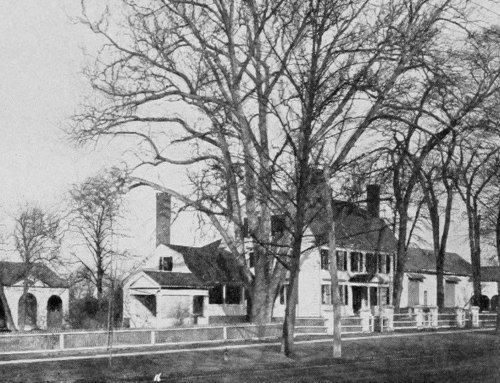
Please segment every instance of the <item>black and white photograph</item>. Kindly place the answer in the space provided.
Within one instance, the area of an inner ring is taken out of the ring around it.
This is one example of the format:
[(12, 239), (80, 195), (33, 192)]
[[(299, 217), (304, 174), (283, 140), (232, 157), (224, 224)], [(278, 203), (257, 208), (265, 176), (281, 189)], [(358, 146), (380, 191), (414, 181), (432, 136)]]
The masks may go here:
[(80, 383), (121, 382), (306, 382), (500, 382), (500, 0), (0, 0), (0, 382), (49, 382)]

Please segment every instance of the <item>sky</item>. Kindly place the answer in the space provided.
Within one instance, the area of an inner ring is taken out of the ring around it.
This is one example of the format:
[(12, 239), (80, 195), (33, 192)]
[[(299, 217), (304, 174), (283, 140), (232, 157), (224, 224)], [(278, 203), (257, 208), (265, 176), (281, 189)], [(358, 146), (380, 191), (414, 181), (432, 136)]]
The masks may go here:
[[(81, 12), (80, 0), (0, 0), (0, 212), (0, 237), (8, 238), (14, 214), (26, 203), (35, 203), (57, 210), (72, 184), (79, 182), (103, 168), (117, 163), (120, 159), (120, 151), (115, 147), (76, 148), (69, 142), (64, 130), (69, 122), (69, 117), (78, 110), (80, 104), (89, 90), (82, 71), (89, 59), (84, 52), (95, 53), (102, 42), (88, 28), (76, 22)], [(134, 191), (128, 198), (129, 214), (127, 218), (129, 227), (142, 227), (141, 235), (130, 232), (129, 239), (124, 240), (134, 252), (145, 255), (152, 251), (154, 239), (154, 191)], [(174, 224), (172, 235), (173, 242), (190, 245), (197, 241), (192, 234), (186, 235), (185, 220)], [(450, 242), (450, 250), (467, 254), (464, 229), (456, 229)], [(492, 3), (480, 1), (494, 11), (487, 17), (498, 18), (498, 6)]]

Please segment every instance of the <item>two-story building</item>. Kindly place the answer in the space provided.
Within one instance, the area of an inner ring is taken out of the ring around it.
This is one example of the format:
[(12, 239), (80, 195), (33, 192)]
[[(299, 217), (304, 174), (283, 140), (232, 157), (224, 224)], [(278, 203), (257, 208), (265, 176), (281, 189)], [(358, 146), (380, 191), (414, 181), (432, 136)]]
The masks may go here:
[[(392, 283), (394, 276), (394, 257), (396, 245), (396, 239), (391, 230), (379, 216), (379, 186), (372, 185), (368, 187), (367, 210), (352, 203), (333, 201), (333, 211), (335, 219), (336, 258), (339, 283), (339, 290), (342, 303), (342, 316), (354, 316), (363, 308), (369, 308), (375, 316), (380, 312), (380, 308), (392, 303)], [(330, 262), (327, 245), (330, 228), (326, 215), (326, 209), (320, 208), (316, 212), (305, 234), (303, 248), (306, 249), (301, 257), (298, 287), (298, 298), (297, 313), (298, 317), (331, 317), (332, 305), (331, 292)], [(275, 304), (274, 317), (284, 316), (286, 287), (286, 281)]]
[[(170, 244), (170, 197), (160, 193), (157, 197), (157, 247), (155, 252), (145, 260), (143, 267), (127, 278), (124, 285), (124, 316), (132, 327), (160, 327), (195, 321), (199, 323), (240, 321), (245, 318), (247, 311), (241, 268), (218, 241), (203, 247), (189, 247)], [(333, 201), (335, 221), (336, 256), (343, 316), (355, 315), (363, 308), (369, 308), (373, 314), (378, 314), (381, 307), (391, 303), (394, 268), (394, 253), (396, 240), (390, 229), (378, 215), (379, 199), (379, 187), (369, 187), (367, 210), (352, 203)], [(330, 229), (324, 207), (320, 207), (315, 211), (305, 234), (300, 266), (297, 313), (298, 317), (330, 317), (332, 309), (327, 239)], [(287, 284), (286, 279), (276, 300), (273, 317), (283, 317)], [(251, 252), (247, 256), (251, 267)]]

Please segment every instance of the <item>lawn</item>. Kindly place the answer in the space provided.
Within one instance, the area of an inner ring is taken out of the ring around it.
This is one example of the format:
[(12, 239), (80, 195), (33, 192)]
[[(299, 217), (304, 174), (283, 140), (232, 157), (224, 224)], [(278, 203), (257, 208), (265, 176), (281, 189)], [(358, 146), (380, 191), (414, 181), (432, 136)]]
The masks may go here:
[(235, 349), (228, 349), (227, 358), (223, 358), (225, 348), (209, 351), (192, 351), (168, 354), (133, 356), (114, 356), (110, 368), (108, 359), (95, 359), (0, 366), (0, 381), (11, 382), (152, 382), (155, 375), (161, 373), (161, 381), (168, 382), (335, 382), (479, 382), (500, 381), (500, 342), (492, 331), (438, 334), (431, 333), (390, 338), (380, 337), (372, 339), (350, 340), (343, 341), (343, 358), (336, 360), (329, 358), (331, 343), (318, 343), (298, 344), (293, 358), (286, 358), (280, 353), (277, 345)]

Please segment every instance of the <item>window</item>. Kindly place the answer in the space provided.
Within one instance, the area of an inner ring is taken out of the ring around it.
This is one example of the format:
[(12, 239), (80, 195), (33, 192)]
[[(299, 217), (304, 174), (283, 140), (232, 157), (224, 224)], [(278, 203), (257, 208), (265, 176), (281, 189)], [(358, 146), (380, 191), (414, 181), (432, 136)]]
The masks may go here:
[(248, 262), (248, 267), (253, 268), (251, 267), (255, 267), (255, 254), (253, 251), (249, 253)]
[(388, 288), (383, 287), (379, 289), (380, 291), (380, 303), (382, 304), (389, 305), (390, 303), (390, 295), (389, 288)]
[(193, 296), (193, 315), (196, 316), (203, 316), (204, 312), (203, 309), (204, 297), (202, 296)]
[(320, 250), (321, 262), (321, 269), (324, 270), (329, 270), (330, 268), (330, 264), (329, 253), (328, 249), (322, 249)]
[(375, 287), (370, 287), (370, 305), (371, 307), (379, 305), (378, 304), (378, 289)]
[(444, 291), (444, 306), (447, 307), (454, 307), (456, 306), (455, 299), (455, 289), (456, 283), (447, 281), (445, 282)]
[(271, 217), (271, 234), (274, 235), (278, 234), (282, 234), (285, 229), (285, 217), (281, 215), (274, 215), (272, 216)]
[(362, 254), (358, 252), (351, 252), (351, 271), (354, 272), (360, 272), (361, 270), (361, 258)]
[(377, 264), (377, 255), (372, 253), (367, 253), (366, 256), (366, 272), (370, 274), (376, 274), (378, 269)]
[(346, 285), (339, 285), (339, 289), (341, 304), (344, 305), (348, 305), (348, 286)]
[(378, 269), (378, 273), (384, 273), (385, 271), (385, 265), (384, 260), (385, 262), (385, 256), (382, 254), (378, 253), (377, 255)]
[(241, 295), (242, 297), (241, 291), (241, 287), (239, 286), (233, 286), (227, 285), (226, 288), (226, 299), (225, 303), (228, 304), (240, 304), (241, 302)]
[(392, 260), (391, 255), (386, 255), (386, 271), (384, 271), (388, 274), (390, 274), (391, 270), (391, 264)]
[(173, 261), (172, 257), (160, 257), (159, 264), (159, 270), (164, 271), (172, 271), (173, 265)]
[(337, 267), (338, 271), (346, 271), (347, 269), (347, 252), (345, 251), (336, 251), (337, 263)]
[(283, 285), (280, 289), (280, 303), (281, 305), (285, 305), (286, 303), (286, 299), (287, 289), (288, 285)]
[(322, 304), (328, 304), (328, 305), (332, 304), (331, 293), (331, 285), (321, 285), (321, 292), (322, 300)]
[(420, 295), (419, 291), (420, 285), (420, 281), (418, 280), (409, 280), (408, 283), (408, 306), (412, 306), (419, 305), (420, 303), (420, 298), (419, 300)]
[(209, 303), (212, 304), (223, 304), (223, 285), (218, 284), (213, 287), (209, 289)]

